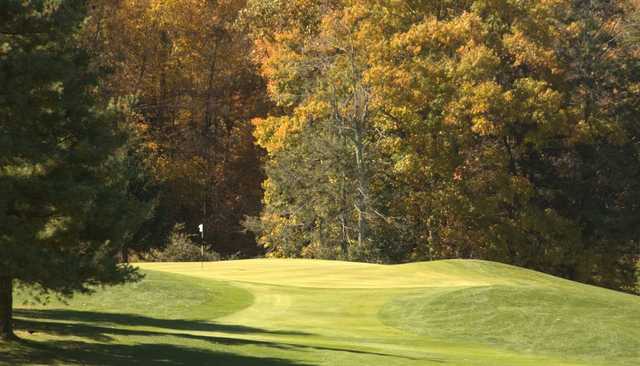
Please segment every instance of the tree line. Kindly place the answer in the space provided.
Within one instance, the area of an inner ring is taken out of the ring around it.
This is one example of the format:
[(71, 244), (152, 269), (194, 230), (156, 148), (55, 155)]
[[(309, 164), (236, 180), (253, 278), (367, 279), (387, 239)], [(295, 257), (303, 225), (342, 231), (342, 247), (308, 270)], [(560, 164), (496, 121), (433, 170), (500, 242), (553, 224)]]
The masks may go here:
[(141, 278), (127, 262), (130, 253), (141, 255), (164, 245), (177, 223), (193, 234), (201, 222), (205, 228), (204, 244), (222, 255), (300, 257), (391, 263), (452, 258), (478, 258), (514, 264), (579, 281), (631, 292), (635, 291), (640, 244), (640, 19), (637, 1), (573, 0), (457, 0), (435, 1), (393, 0), (9, 0), (0, 2), (0, 336), (12, 337), (12, 292), (16, 285), (64, 295)]
[(274, 107), (268, 117), (255, 119), (257, 143), (267, 151), (264, 207), (259, 218), (248, 219), (247, 225), (257, 233), (258, 242), (275, 255), (359, 260), (389, 263), (447, 258), (478, 258), (510, 263), (580, 281), (632, 292), (636, 279), (635, 267), (639, 256), (640, 168), (638, 151), (640, 111), (640, 64), (637, 36), (637, 3), (616, 1), (464, 1), (276, 1), (249, 0), (244, 13)]

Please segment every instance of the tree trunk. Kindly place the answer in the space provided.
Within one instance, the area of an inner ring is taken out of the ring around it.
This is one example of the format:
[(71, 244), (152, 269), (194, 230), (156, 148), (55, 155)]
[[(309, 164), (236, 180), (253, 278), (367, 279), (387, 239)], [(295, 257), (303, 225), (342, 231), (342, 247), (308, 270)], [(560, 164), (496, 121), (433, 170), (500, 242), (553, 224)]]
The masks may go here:
[(367, 206), (368, 184), (364, 153), (365, 153), (363, 132), (360, 125), (356, 124), (354, 140), (355, 145), (356, 159), (357, 186), (359, 191), (357, 196), (356, 205), (358, 213), (358, 245), (360, 250), (368, 254), (369, 250), (367, 240), (368, 239), (366, 214), (368, 209)]
[(349, 250), (349, 246), (351, 241), (349, 231), (346, 215), (348, 208), (347, 200), (346, 183), (347, 178), (343, 173), (340, 189), (340, 212), (339, 219), (341, 224), (342, 232), (341, 249), (343, 257), (342, 260), (348, 260), (350, 255)]
[(128, 245), (123, 245), (121, 251), (121, 259), (122, 263), (129, 263), (129, 250), (127, 246)]
[(13, 279), (9, 277), (0, 277), (0, 340), (8, 340), (16, 338), (13, 332), (13, 316), (12, 312), (13, 302), (13, 296), (12, 292), (13, 288)]

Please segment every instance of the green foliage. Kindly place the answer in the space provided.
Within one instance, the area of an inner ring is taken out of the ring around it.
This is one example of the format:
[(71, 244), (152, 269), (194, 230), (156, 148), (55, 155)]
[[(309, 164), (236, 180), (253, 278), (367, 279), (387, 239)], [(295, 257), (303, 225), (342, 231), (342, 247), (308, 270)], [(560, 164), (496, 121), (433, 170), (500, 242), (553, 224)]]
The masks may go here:
[(120, 283), (139, 278), (139, 274), (129, 265), (118, 265), (116, 255), (138, 230), (141, 223), (148, 218), (153, 205), (149, 200), (133, 197), (129, 193), (131, 174), (128, 164), (132, 140), (124, 123), (120, 123), (123, 114), (118, 106), (101, 106), (96, 99), (97, 74), (92, 71), (87, 53), (78, 46), (78, 34), (86, 13), (84, 1), (11, 1), (0, 3), (0, 163), (0, 277), (18, 280), (25, 284), (67, 295), (77, 291), (90, 292), (95, 285)]
[(119, 128), (125, 132), (129, 137), (126, 144), (121, 153), (121, 166), (123, 178), (127, 183), (126, 188), (127, 197), (132, 201), (146, 202), (146, 215), (139, 216), (136, 224), (137, 230), (128, 232), (121, 249), (121, 260), (127, 263), (130, 252), (138, 253), (148, 251), (154, 248), (161, 247), (167, 240), (173, 227), (165, 205), (161, 204), (161, 198), (167, 190), (162, 181), (157, 179), (154, 174), (154, 168), (149, 160), (149, 156), (153, 156), (154, 152), (149, 148), (149, 137), (138, 123), (140, 116), (133, 109), (137, 99), (130, 97), (122, 97), (111, 103), (119, 112)]
[[(346, 192), (353, 189), (352, 184), (344, 176), (350, 172), (348, 162), (352, 154), (343, 141), (325, 121), (317, 121), (299, 133), (289, 137), (291, 148), (277, 152), (266, 165), (266, 172), (270, 179), (267, 189), (270, 199), (270, 205), (266, 207), (261, 220), (247, 221), (247, 227), (265, 238), (263, 244), (279, 255), (287, 257), (310, 257), (330, 259), (350, 257), (348, 249), (352, 243), (354, 218), (353, 211), (353, 196), (347, 197)], [(344, 196), (335, 190), (335, 183), (343, 185)], [(340, 227), (342, 219), (344, 223), (344, 228)]]

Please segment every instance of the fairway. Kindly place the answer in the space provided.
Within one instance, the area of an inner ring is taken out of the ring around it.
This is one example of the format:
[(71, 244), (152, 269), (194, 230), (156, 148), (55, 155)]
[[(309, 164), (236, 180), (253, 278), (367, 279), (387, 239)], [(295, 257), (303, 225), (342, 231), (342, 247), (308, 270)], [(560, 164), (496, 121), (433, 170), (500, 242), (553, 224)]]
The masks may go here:
[(538, 365), (640, 365), (640, 297), (580, 284), (516, 267), (484, 261), (456, 260), (398, 265), (383, 265), (311, 260), (254, 259), (250, 260), (204, 263), (140, 263), (146, 278), (139, 283), (100, 290), (92, 296), (78, 295), (66, 304), (54, 300), (47, 306), (22, 304), (27, 295), (19, 293), (16, 300), (18, 334), (24, 341), (0, 352), (0, 364), (122, 365), (127, 364), (189, 365), (474, 365), (498, 366)]

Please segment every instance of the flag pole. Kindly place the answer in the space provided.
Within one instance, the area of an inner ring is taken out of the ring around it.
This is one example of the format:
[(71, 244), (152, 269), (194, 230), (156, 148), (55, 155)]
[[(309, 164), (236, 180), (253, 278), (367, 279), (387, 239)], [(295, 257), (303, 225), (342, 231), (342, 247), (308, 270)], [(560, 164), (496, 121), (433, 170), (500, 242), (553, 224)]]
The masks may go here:
[(203, 265), (204, 259), (204, 229), (203, 224), (200, 224), (199, 227), (198, 226), (201, 236), (201, 269), (203, 269), (204, 263)]

